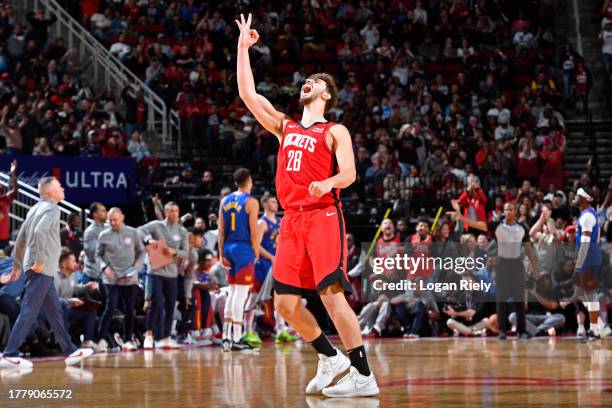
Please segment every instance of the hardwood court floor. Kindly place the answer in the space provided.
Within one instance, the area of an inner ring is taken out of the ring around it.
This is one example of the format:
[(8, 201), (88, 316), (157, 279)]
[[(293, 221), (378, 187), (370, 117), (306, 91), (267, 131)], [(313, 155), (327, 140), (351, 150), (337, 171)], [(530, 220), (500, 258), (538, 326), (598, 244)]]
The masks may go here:
[[(83, 363), (82, 368), (66, 369), (62, 360), (37, 362), (32, 372), (21, 376), (16, 372), (1, 372), (0, 407), (125, 407), (307, 407), (312, 408), (341, 407), (408, 407), (548, 406), (563, 407), (590, 406), (612, 406), (612, 340), (580, 344), (569, 338), (539, 338), (528, 341), (510, 340), (500, 343), (496, 339), (466, 338), (409, 340), (393, 339), (366, 342), (366, 347), (381, 390), (380, 397), (354, 400), (336, 400), (304, 395), (304, 387), (315, 371), (316, 355), (308, 345), (300, 344), (281, 346), (266, 343), (259, 352), (224, 353), (216, 347), (192, 348), (175, 351), (120, 353), (94, 356)], [(57, 389), (68, 388), (73, 391), (73, 400), (8, 400), (8, 391), (18, 389)]]

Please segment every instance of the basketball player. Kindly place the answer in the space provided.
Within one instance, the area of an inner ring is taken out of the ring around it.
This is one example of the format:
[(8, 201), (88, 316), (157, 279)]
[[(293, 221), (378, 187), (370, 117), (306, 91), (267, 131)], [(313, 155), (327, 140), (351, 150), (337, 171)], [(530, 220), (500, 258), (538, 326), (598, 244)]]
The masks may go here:
[(259, 255), (259, 246), (257, 220), (259, 209), (259, 203), (251, 194), (253, 183), (249, 170), (245, 168), (239, 168), (233, 175), (237, 190), (224, 198), (220, 205), (219, 216), (218, 253), (221, 260), (231, 267), (228, 273), (229, 293), (225, 308), (222, 346), (224, 351), (238, 351), (250, 348), (248, 344), (241, 340), (243, 333), (242, 327), (245, 307), (249, 292), (255, 280), (254, 264)]
[(593, 199), (589, 191), (579, 187), (574, 203), (581, 212), (577, 222), (576, 244), (577, 256), (574, 272), (575, 280), (577, 286), (575, 290), (575, 297), (584, 302), (589, 314), (592, 329), (586, 332), (584, 325), (585, 315), (579, 311), (577, 316), (578, 324), (577, 336), (579, 341), (583, 341), (589, 338), (593, 339), (599, 337), (600, 329), (604, 330), (607, 323), (600, 319), (598, 328), (597, 324), (600, 306), (597, 296), (597, 290), (599, 285), (600, 273), (603, 260), (599, 245), (600, 231), (597, 212), (592, 206)]
[(274, 197), (266, 193), (260, 200), (262, 206), (264, 210), (264, 215), (258, 220), (258, 224), (260, 257), (255, 264), (255, 284), (249, 296), (245, 310), (245, 323), (243, 340), (252, 346), (261, 344), (262, 342), (258, 335), (253, 330), (253, 326), (257, 303), (257, 297), (264, 284), (267, 275), (271, 268), (275, 253), (280, 223), (280, 219), (276, 215), (278, 208), (278, 203)]
[[(260, 291), (269, 289), (267, 298), (266, 293), (261, 296), (257, 295), (257, 299), (271, 299), (272, 286), (271, 281), (266, 282), (273, 277), (269, 276), (271, 271), (277, 246), (280, 229), (281, 219), (277, 216), (278, 208), (278, 200), (273, 196), (269, 194), (265, 194), (261, 199), (261, 204), (264, 210), (264, 215), (259, 219), (258, 224), (261, 239), (260, 244), (260, 250), (261, 256), (255, 266), (256, 286)], [(292, 335), (287, 331), (284, 319), (275, 310), (274, 315), (276, 338), (276, 342), (278, 343), (298, 341), (297, 337)], [(264, 303), (264, 310), (267, 310)]]
[[(237, 75), (240, 97), (262, 126), (276, 136), (280, 143), (277, 161), (276, 188), (280, 202), (285, 211), (273, 267), (275, 306), (279, 313), (320, 354), (317, 374), (306, 387), (306, 393), (321, 393), (330, 397), (352, 397), (377, 395), (379, 391), (375, 378), (369, 367), (357, 319), (345, 298), (344, 291), (350, 291), (350, 284), (346, 274), (346, 261), (347, 253), (343, 219), (339, 198), (339, 189), (349, 187), (357, 178), (350, 134), (344, 126), (326, 121), (324, 116), (337, 102), (338, 92), (332, 76), (325, 74), (316, 74), (307, 78), (301, 89), (300, 102), (304, 107), (301, 121), (297, 122), (276, 110), (270, 102), (256, 92), (249, 59), (249, 48), (258, 41), (259, 34), (251, 28), (251, 14), (246, 20), (241, 14), (241, 21), (236, 21), (240, 30), (237, 61)], [(333, 346), (320, 329), (313, 315), (303, 306), (300, 296), (317, 291), (337, 329), (343, 344), (348, 352), (349, 358)], [(349, 373), (334, 386), (328, 387), (335, 378), (350, 367)]]
[(76, 349), (65, 327), (63, 313), (57, 291), (53, 282), (61, 251), (60, 240), (60, 210), (57, 204), (64, 199), (64, 190), (59, 181), (53, 177), (42, 177), (38, 184), (40, 199), (29, 211), (18, 235), (13, 252), (13, 269), (10, 274), (12, 282), (18, 280), (22, 267), (26, 272), (26, 282), (19, 315), (12, 329), (5, 349), (0, 360), (0, 368), (30, 368), (33, 364), (29, 361), (19, 357), (19, 349), (40, 312), (44, 315), (52, 329), (58, 343), (67, 357), (65, 361), (67, 365), (73, 365), (92, 355), (94, 350), (90, 348)]

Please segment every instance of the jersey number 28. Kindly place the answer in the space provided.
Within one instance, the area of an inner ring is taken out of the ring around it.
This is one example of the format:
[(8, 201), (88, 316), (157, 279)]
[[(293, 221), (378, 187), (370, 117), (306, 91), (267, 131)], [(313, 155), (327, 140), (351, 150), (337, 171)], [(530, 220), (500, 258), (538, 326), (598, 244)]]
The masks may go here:
[(288, 152), (288, 162), (286, 170), (289, 171), (299, 171), (301, 165), (302, 151), (298, 150), (291, 150), (289, 151)]

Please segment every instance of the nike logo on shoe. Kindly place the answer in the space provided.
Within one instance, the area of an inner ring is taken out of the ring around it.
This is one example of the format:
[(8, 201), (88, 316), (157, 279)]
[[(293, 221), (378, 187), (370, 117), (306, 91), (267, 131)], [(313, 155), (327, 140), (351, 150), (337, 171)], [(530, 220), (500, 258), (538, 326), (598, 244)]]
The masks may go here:
[(17, 360), (15, 363), (15, 361), (11, 361), (10, 359), (5, 357), (4, 360), (5, 360), (14, 365), (19, 365), (21, 364), (21, 360)]
[(326, 213), (326, 216), (331, 216), (337, 213), (335, 212), (331, 213)]
[(374, 379), (374, 377), (369, 377), (365, 382), (361, 383), (360, 382), (358, 378), (355, 382), (355, 386), (357, 389), (361, 389), (369, 385)]

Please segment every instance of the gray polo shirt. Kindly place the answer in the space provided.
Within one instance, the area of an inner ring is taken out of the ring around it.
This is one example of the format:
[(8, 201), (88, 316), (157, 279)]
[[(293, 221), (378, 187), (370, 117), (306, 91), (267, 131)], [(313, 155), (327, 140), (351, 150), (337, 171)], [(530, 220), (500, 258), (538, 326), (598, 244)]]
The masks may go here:
[(60, 211), (58, 205), (49, 198), (44, 197), (29, 210), (19, 232), (12, 255), (14, 267), (22, 267), (24, 271), (28, 271), (36, 264), (44, 264), (43, 274), (54, 278), (58, 264), (61, 250), (60, 235)]
[(185, 298), (192, 298), (192, 293), (193, 285), (195, 277), (195, 272), (198, 266), (198, 248), (190, 248), (188, 251), (188, 257), (184, 259), (179, 268), (179, 275), (183, 276), (183, 286)]
[(134, 285), (138, 283), (138, 272), (133, 269), (135, 265), (139, 268), (144, 264), (145, 252), (139, 233), (135, 228), (124, 225), (117, 231), (109, 227), (100, 234), (98, 240), (96, 255), (102, 271), (108, 266), (114, 271), (114, 278), (110, 279), (102, 272), (102, 279), (104, 284), (115, 284), (125, 286), (130, 285)]
[(84, 268), (83, 273), (97, 280), (102, 272), (96, 256), (96, 250), (99, 234), (106, 229), (104, 224), (94, 223), (88, 226), (84, 232), (83, 243), (85, 253)]
[(85, 284), (77, 284), (76, 273), (71, 273), (68, 277), (60, 270), (56, 270), (54, 278), (54, 284), (57, 292), (60, 299), (65, 300), (75, 297), (80, 297), (85, 295), (87, 291)]
[(152, 221), (138, 228), (141, 237), (146, 243), (149, 239), (160, 240), (164, 240), (168, 246), (176, 251), (176, 261), (169, 264), (161, 268), (151, 270), (150, 274), (165, 277), (174, 278), (178, 276), (178, 268), (179, 262), (187, 256), (188, 248), (188, 242), (187, 231), (181, 224), (170, 224), (167, 220), (158, 220)]

